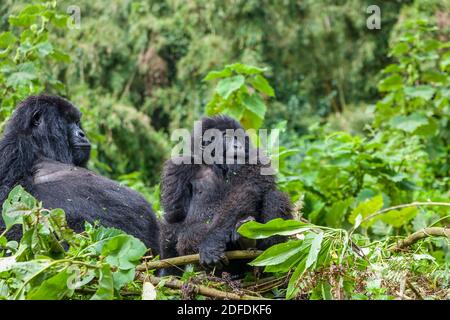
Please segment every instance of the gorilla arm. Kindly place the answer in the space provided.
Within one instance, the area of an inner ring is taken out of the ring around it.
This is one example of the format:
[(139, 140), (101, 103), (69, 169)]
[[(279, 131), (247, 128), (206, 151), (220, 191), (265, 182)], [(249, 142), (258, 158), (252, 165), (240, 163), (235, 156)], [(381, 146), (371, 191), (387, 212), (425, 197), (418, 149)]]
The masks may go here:
[(256, 210), (259, 198), (259, 191), (255, 189), (255, 186), (249, 185), (242, 185), (234, 188), (227, 198), (221, 203), (220, 207), (222, 211), (216, 213), (206, 235), (199, 248), (200, 260), (200, 264), (206, 267), (217, 267), (219, 268), (228, 263), (225, 253), (227, 243), (231, 240), (232, 234), (239, 222), (250, 215), (256, 215)]
[[(266, 223), (271, 220), (278, 218), (287, 219), (293, 219), (292, 211), (292, 207), (291, 203), (287, 194), (275, 189), (268, 192), (264, 195), (262, 212), (261, 219), (261, 223)], [(257, 245), (258, 249), (264, 250), (273, 245), (281, 242), (286, 241), (286, 237), (280, 236), (275, 236), (264, 239), (258, 240)]]
[(188, 211), (192, 194), (190, 186), (190, 183), (199, 169), (199, 166), (192, 163), (193, 159), (190, 157), (175, 157), (175, 158), (168, 160), (164, 166), (161, 187), (161, 200), (165, 213), (164, 218), (167, 222), (172, 223), (180, 222), (184, 220)]

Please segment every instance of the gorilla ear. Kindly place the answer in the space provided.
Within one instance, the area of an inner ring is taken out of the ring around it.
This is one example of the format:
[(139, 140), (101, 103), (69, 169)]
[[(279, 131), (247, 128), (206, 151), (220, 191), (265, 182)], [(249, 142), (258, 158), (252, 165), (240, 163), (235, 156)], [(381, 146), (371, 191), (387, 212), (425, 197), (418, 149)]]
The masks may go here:
[(36, 127), (40, 125), (41, 121), (42, 112), (39, 110), (38, 110), (33, 113), (31, 121), (31, 125), (34, 127)]

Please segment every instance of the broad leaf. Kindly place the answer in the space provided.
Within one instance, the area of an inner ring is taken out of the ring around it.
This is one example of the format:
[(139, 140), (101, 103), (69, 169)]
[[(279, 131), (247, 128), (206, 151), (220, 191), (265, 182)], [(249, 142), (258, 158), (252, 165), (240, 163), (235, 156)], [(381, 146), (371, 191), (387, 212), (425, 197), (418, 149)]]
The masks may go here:
[(245, 107), (257, 116), (262, 120), (263, 120), (266, 112), (266, 106), (264, 102), (260, 97), (259, 95), (255, 94), (249, 95), (247, 94), (243, 96), (242, 102), (244, 103)]
[(2, 216), (5, 223), (7, 229), (11, 228), (14, 224), (23, 224), (23, 216), (30, 214), (37, 204), (36, 200), (20, 186), (16, 186), (10, 193), (7, 199), (3, 204)]
[[(356, 224), (356, 218), (359, 216), (363, 219), (376, 212), (382, 208), (383, 206), (383, 198), (381, 194), (369, 199), (362, 202), (353, 210), (348, 219), (350, 223), (355, 224)], [(374, 221), (374, 218), (370, 221), (364, 222), (362, 226), (366, 227), (370, 226)]]
[(306, 269), (307, 269), (315, 264), (318, 258), (319, 253), (320, 251), (323, 238), (324, 234), (321, 232), (313, 235), (316, 235), (312, 241), (310, 250), (306, 261), (305, 268)]
[(271, 97), (274, 97), (275, 95), (274, 89), (270, 86), (269, 82), (262, 76), (258, 74), (253, 79), (252, 77), (249, 81), (252, 86), (259, 91)]
[(41, 283), (38, 287), (34, 287), (27, 295), (27, 299), (32, 300), (60, 300), (65, 297), (69, 297), (73, 294), (73, 290), (69, 289), (67, 286), (68, 279), (70, 275), (65, 269), (64, 271), (60, 272)]
[(271, 247), (265, 251), (259, 256), (249, 264), (253, 266), (261, 266), (276, 265), (281, 263), (285, 261), (289, 258), (302, 250), (302, 242), (304, 241), (298, 240), (292, 240), (285, 243), (278, 244)]
[(245, 82), (245, 78), (241, 75), (237, 75), (232, 77), (226, 78), (220, 81), (217, 85), (216, 91), (222, 98), (227, 99), (234, 92), (238, 90), (243, 86)]
[(415, 217), (418, 211), (416, 207), (409, 207), (399, 210), (393, 210), (389, 211), (381, 216), (381, 220), (386, 223), (398, 228), (406, 224), (412, 219)]
[(112, 300), (114, 297), (114, 290), (112, 273), (109, 265), (105, 264), (99, 271), (98, 269), (99, 275), (99, 280), (98, 289), (95, 294), (91, 297), (91, 300)]
[(247, 238), (254, 239), (261, 239), (269, 237), (275, 235), (282, 235), (286, 236), (295, 234), (306, 231), (310, 229), (309, 225), (303, 222), (294, 220), (286, 220), (279, 218), (270, 221), (264, 224), (254, 221), (247, 222), (240, 226), (238, 232), (242, 235)]
[(410, 133), (413, 132), (420, 127), (428, 124), (428, 120), (426, 116), (418, 113), (413, 113), (413, 114), (406, 116), (402, 115), (394, 117), (390, 122), (390, 125), (394, 128)]

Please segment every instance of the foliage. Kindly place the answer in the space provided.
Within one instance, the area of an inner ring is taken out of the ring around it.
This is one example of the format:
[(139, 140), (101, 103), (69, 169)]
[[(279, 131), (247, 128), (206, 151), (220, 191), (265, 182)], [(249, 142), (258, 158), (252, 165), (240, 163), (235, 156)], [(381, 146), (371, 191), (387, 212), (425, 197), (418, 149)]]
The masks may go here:
[[(137, 190), (151, 202), (159, 216), (163, 214), (159, 202), (159, 174), (163, 162), (169, 155), (168, 136), (176, 128), (189, 127), (202, 114), (229, 113), (247, 128), (271, 127), (281, 129), (281, 147), (270, 155), (279, 165), (278, 184), (295, 202), (297, 220), (287, 221), (274, 220), (265, 224), (250, 222), (241, 226), (240, 232), (247, 237), (259, 239), (275, 235), (287, 235), (289, 240), (268, 249), (250, 264), (274, 275), (276, 281), (261, 293), (264, 297), (302, 299), (373, 299), (416, 298), (449, 299), (450, 249), (448, 238), (427, 238), (402, 251), (393, 250), (397, 242), (428, 226), (449, 227), (448, 206), (433, 203), (449, 204), (450, 170), (450, 82), (450, 55), (448, 37), (448, 3), (435, 0), (395, 1), (382, 4), (381, 30), (367, 30), (365, 9), (370, 1), (265, 1), (253, 0), (223, 1), (214, 0), (176, 1), (76, 1), (81, 10), (81, 28), (69, 28), (71, 18), (65, 12), (71, 1), (6, 1), (0, 4), (0, 132), (16, 104), (26, 96), (43, 91), (65, 95), (82, 110), (85, 128), (94, 146), (89, 167)], [(24, 235), (20, 242), (8, 241), (6, 230), (0, 237), (0, 298), (11, 299), (120, 299), (126, 287), (141, 296), (141, 281), (134, 279), (135, 266), (146, 251), (141, 242), (119, 231), (87, 224), (84, 233), (76, 234), (67, 227), (62, 209), (47, 210), (19, 187), (13, 190), (3, 208), (3, 218), (8, 228), (23, 228)], [(232, 290), (238, 285), (226, 279), (213, 279), (189, 267), (180, 280), (201, 282), (224, 290)], [(165, 288), (163, 280), (156, 288), (156, 299), (193, 298), (183, 293)], [(146, 282), (143, 297), (154, 297), (153, 288)], [(255, 281), (249, 274), (245, 281)]]
[(263, 94), (274, 98), (274, 91), (265, 77), (262, 75), (265, 69), (255, 67), (238, 63), (231, 65), (225, 66), (225, 68), (219, 71), (212, 71), (206, 76), (204, 80), (208, 81), (216, 79), (221, 79), (218, 83), (213, 97), (207, 105), (205, 110), (208, 115), (220, 114), (223, 113), (231, 116), (242, 123), (245, 129), (258, 129), (261, 125), (264, 119), (267, 108), (261, 96)]
[(4, 121), (10, 114), (19, 101), (32, 94), (39, 93), (47, 87), (60, 91), (64, 88), (63, 84), (56, 76), (53, 71), (46, 68), (49, 62), (70, 63), (70, 57), (62, 50), (53, 44), (49, 36), (50, 32), (54, 28), (67, 29), (68, 15), (57, 13), (55, 1), (41, 1), (41, 3), (24, 7), (21, 11), (14, 15), (9, 16), (8, 21), (11, 27), (11, 31), (4, 31), (0, 33), (0, 92), (1, 98), (0, 103), (0, 130)]
[[(92, 292), (92, 294), (84, 294), (85, 298), (107, 300), (120, 298), (120, 289), (135, 279), (135, 267), (146, 252), (145, 245), (139, 240), (116, 229), (86, 224), (84, 233), (76, 234), (67, 226), (64, 210), (59, 209), (47, 210), (19, 186), (12, 190), (3, 207), (2, 215), (7, 228), (0, 237), (0, 299), (21, 299), (40, 300), (76, 298), (82, 292)], [(7, 241), (5, 234), (9, 229), (21, 225), (23, 236), (19, 243), (12, 241)]]
[[(381, 241), (371, 242), (369, 238), (340, 229), (335, 229), (293, 220), (285, 221), (277, 219), (264, 224), (256, 222), (248, 222), (240, 227), (239, 232), (248, 238), (259, 239), (275, 235), (296, 235), (292, 240), (273, 246), (250, 263), (254, 266), (263, 266), (265, 271), (277, 274), (292, 271), (286, 291), (286, 298), (305, 297), (312, 299), (393, 299), (398, 295), (393, 288), (404, 286), (406, 281), (411, 282), (420, 281), (421, 285), (440, 288), (435, 292), (443, 291), (443, 296), (434, 296), (434, 298), (449, 298), (448, 291), (450, 284), (448, 274), (449, 262), (442, 264), (436, 263), (436, 259), (428, 254), (428, 246), (423, 243), (417, 246), (413, 251), (399, 254), (393, 251), (392, 247), (398, 239), (388, 238)], [(447, 238), (440, 244), (448, 247), (450, 243)], [(429, 245), (434, 241), (427, 240)]]

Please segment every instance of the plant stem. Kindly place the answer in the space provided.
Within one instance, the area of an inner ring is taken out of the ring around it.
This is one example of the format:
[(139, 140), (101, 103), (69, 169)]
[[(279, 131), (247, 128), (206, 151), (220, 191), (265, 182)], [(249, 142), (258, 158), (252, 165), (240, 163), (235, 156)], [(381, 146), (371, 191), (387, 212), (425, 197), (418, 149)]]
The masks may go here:
[(404, 239), (398, 242), (398, 244), (394, 247), (393, 251), (399, 251), (407, 247), (424, 238), (432, 236), (439, 237), (439, 236), (446, 237), (450, 237), (450, 228), (430, 227), (429, 228), (425, 228), (418, 231), (410, 235)]
[[(199, 263), (199, 254), (191, 254), (193, 255), (188, 255), (156, 261), (152, 261), (143, 263), (136, 267), (136, 271), (143, 271), (151, 269), (159, 269), (166, 268), (174, 266), (181, 266), (193, 263)], [(249, 259), (253, 259), (259, 256), (263, 252), (258, 250), (238, 250), (234, 251), (229, 251), (225, 253), (226, 257), (230, 260)]]
[(450, 203), (442, 202), (414, 202), (407, 204), (403, 204), (394, 206), (377, 211), (374, 213), (366, 217), (362, 220), (360, 225), (364, 222), (368, 221), (377, 216), (388, 212), (393, 210), (407, 208), (407, 207), (426, 206), (443, 206), (450, 207)]
[[(251, 296), (247, 295), (241, 295), (234, 293), (221, 291), (216, 289), (210, 288), (206, 286), (194, 284), (190, 284), (195, 292), (202, 295), (210, 297), (219, 299), (236, 300), (269, 300), (262, 297)], [(182, 281), (172, 278), (167, 280), (162, 278), (150, 275), (147, 276), (141, 273), (137, 273), (137, 278), (144, 282), (147, 281), (151, 282), (156, 287), (161, 281), (164, 286), (172, 289), (176, 289), (181, 290), (187, 284)]]

